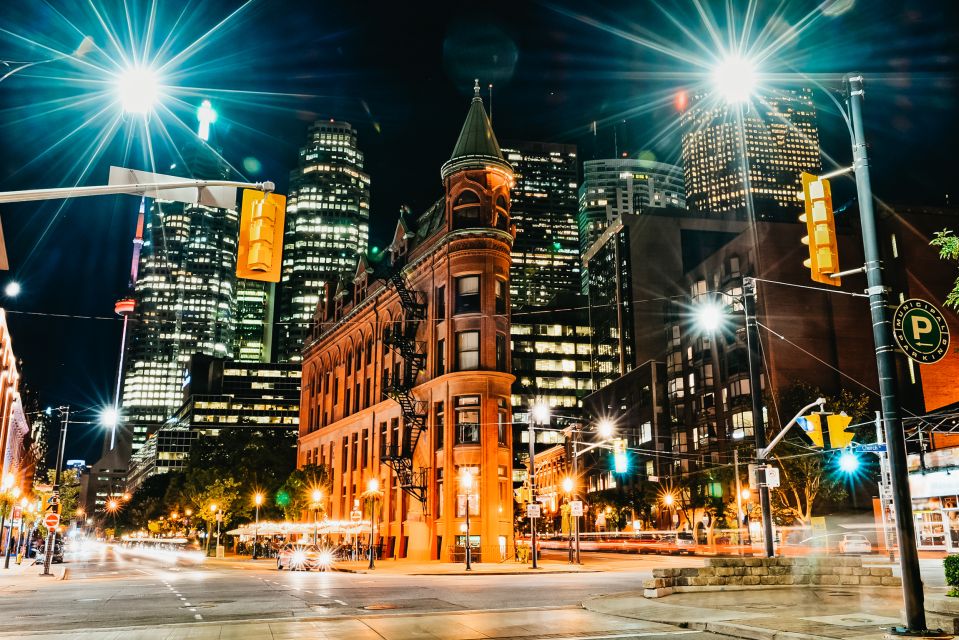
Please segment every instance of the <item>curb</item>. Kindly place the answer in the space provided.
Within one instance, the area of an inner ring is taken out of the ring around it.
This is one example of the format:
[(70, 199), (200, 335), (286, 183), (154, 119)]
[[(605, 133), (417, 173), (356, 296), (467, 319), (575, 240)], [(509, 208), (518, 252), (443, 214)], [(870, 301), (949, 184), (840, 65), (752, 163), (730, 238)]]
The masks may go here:
[(673, 623), (679, 626), (683, 626), (720, 635), (751, 640), (837, 640), (833, 637), (776, 630), (728, 622), (707, 622), (703, 623)]
[(333, 566), (330, 570), (336, 572), (359, 574), (397, 575), (418, 576), (498, 576), (509, 575), (513, 576), (532, 575), (545, 575), (591, 573), (600, 573), (604, 571), (597, 569), (581, 569), (575, 570), (561, 569), (553, 570), (549, 569), (545, 570), (541, 568), (535, 572), (531, 570), (525, 572), (519, 571), (475, 571), (468, 572), (464, 571), (455, 573), (449, 572), (408, 572), (380, 571), (365, 569), (353, 569)]

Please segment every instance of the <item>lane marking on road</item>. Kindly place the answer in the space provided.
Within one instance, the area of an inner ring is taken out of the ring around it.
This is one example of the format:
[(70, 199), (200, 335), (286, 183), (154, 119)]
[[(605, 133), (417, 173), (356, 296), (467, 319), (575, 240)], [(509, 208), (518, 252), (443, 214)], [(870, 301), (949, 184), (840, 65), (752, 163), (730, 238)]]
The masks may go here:
[(347, 606), (347, 603), (341, 600), (337, 599), (333, 601), (343, 606)]
[[(188, 607), (190, 607), (192, 606), (190, 602), (184, 602), (184, 605)], [(191, 609), (194, 610), (196, 609)]]
[(194, 615), (194, 618), (197, 620), (203, 620), (203, 619), (202, 615), (201, 615), (197, 613), (197, 614)]

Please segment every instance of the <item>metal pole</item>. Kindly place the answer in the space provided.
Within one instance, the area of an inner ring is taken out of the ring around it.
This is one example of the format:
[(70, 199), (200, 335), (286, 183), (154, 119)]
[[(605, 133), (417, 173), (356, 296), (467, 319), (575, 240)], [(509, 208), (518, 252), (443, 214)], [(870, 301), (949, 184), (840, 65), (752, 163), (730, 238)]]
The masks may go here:
[[(577, 448), (579, 432), (576, 424), (573, 429), (572, 436), (573, 469), (574, 497), (578, 497), (579, 477)], [(579, 524), (580, 516), (576, 516), (574, 521), (575, 523), (575, 564), (581, 564), (580, 545), (580, 528)]]
[(317, 543), (318, 524), (317, 526), (317, 509), (315, 506), (313, 510), (314, 520), (314, 534), (313, 543), (315, 547)]
[(743, 513), (742, 504), (742, 493), (740, 475), (739, 459), (738, 454), (738, 447), (734, 446), (733, 451), (735, 476), (737, 515), (737, 525), (738, 545), (740, 548), (740, 553), (742, 553), (743, 536), (742, 533)]
[[(534, 464), (535, 448), (535, 434), (532, 413), (531, 409), (528, 426), (529, 444), (529, 464), (530, 504), (535, 504), (535, 468)], [(532, 568), (537, 570), (536, 529), (536, 518), (530, 516), (532, 563)]]
[(254, 560), (258, 558), (258, 518), (259, 506), (258, 503), (255, 507), (255, 517), (254, 538), (252, 558)]
[[(470, 533), (470, 495), (471, 497), (470, 485), (467, 485), (466, 490), (466, 518), (465, 522), (466, 526), (465, 553), (466, 571), (471, 571), (471, 556)], [(471, 479), (469, 481), (471, 484)]]
[[(763, 404), (760, 374), (761, 362), (758, 346), (759, 339), (756, 312), (756, 283), (754, 278), (743, 278), (745, 315), (753, 425), (757, 457), (756, 462), (758, 468), (764, 468), (766, 461), (762, 454), (766, 446), (766, 427), (763, 414)], [(765, 482), (765, 474), (763, 473), (762, 482), (758, 483), (764, 535), (764, 545), (766, 557), (775, 556), (769, 489)]]
[(904, 436), (897, 395), (896, 367), (890, 323), (887, 311), (887, 290), (883, 284), (877, 231), (873, 207), (868, 158), (862, 118), (863, 80), (861, 75), (847, 76), (849, 94), (848, 99), (853, 132), (853, 156), (862, 231), (867, 283), (879, 381), (882, 411), (888, 451), (894, 504), (907, 629), (910, 634), (926, 631), (923, 593), (913, 520), (910, 516), (912, 509)]
[[(895, 559), (892, 542), (889, 519), (892, 514), (888, 512), (888, 501), (887, 497), (890, 490), (888, 463), (888, 456), (886, 452), (878, 452), (880, 464), (880, 480), (879, 484), (884, 546), (889, 556), (889, 561), (894, 563)], [(881, 444), (885, 442), (882, 430), (882, 425), (881, 412), (875, 411), (875, 417), (876, 441)]]
[[(13, 516), (11, 512), (11, 519), (7, 534), (5, 550), (4, 554), (5, 558), (4, 563), (4, 569), (9, 569), (10, 553), (12, 544)], [(23, 515), (21, 509), (21, 523), (20, 527), (22, 527), (22, 521)], [(19, 527), (18, 529), (18, 539), (19, 537)], [(11, 511), (16, 508), (13, 506)]]
[(371, 494), (371, 511), (370, 522), (371, 526), (369, 544), (369, 562), (368, 569), (374, 569), (374, 553), (373, 549), (374, 539), (374, 521), (375, 505), (376, 501), (375, 496)]
[[(69, 422), (70, 406), (62, 406), (58, 408), (63, 418), (60, 438), (58, 442), (58, 449), (55, 468), (55, 474), (53, 490), (53, 497), (55, 501), (56, 511), (59, 515), (61, 508), (59, 497), (59, 489), (61, 477), (61, 471)], [(55, 550), (55, 529), (49, 528), (48, 534), (45, 544), (44, 565), (43, 572), (40, 574), (46, 576), (52, 575), (50, 571), (52, 555)]]

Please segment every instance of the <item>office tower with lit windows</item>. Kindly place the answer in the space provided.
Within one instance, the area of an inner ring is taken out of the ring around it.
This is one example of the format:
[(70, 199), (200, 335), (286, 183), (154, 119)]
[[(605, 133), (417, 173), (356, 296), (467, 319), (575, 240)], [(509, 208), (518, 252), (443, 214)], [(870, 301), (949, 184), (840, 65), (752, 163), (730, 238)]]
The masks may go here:
[[(148, 433), (159, 427), (180, 405), (185, 371), (194, 352), (230, 358), (233, 354), (236, 326), (236, 295), (237, 281), (235, 273), (238, 226), (238, 211), (161, 200), (153, 201), (146, 214), (143, 242), (134, 291), (135, 311), (127, 350), (121, 400), (123, 425), (119, 446), (122, 452), (136, 451), (146, 440)], [(206, 179), (226, 179), (229, 174), (225, 165), (209, 147), (198, 141), (183, 152), (184, 164), (176, 169), (180, 176)]]
[[(627, 158), (614, 158), (585, 161), (583, 168), (583, 181), (578, 190), (578, 226), (580, 251), (583, 256), (610, 224), (625, 214), (638, 214), (646, 211), (685, 208), (685, 191), (682, 171), (678, 166), (645, 159)], [(584, 269), (580, 284), (584, 293), (587, 289), (587, 276)]]
[(501, 150), (514, 169), (515, 181), (512, 191), (512, 213), (516, 230), (510, 274), (510, 291), (514, 309), (546, 305), (558, 294), (580, 292), (580, 253), (576, 218), (577, 210), (577, 151), (574, 145), (533, 142), (507, 143)]
[(748, 106), (744, 106), (742, 137), (737, 124), (736, 108), (707, 93), (692, 96), (680, 119), (682, 132), (682, 152), (688, 207), (691, 211), (706, 212), (715, 215), (743, 215), (746, 206), (744, 182), (743, 154), (749, 167), (749, 180), (757, 219), (795, 221), (803, 206), (796, 194), (801, 190), (800, 177), (801, 172), (817, 173), (822, 169), (815, 109), (811, 89), (770, 91), (753, 99)]
[(292, 172), (286, 216), (279, 316), (277, 329), (278, 359), (281, 363), (299, 361), (318, 305), (322, 300), (325, 284), (346, 273), (354, 274), (358, 255), (367, 251), (369, 234), (370, 178), (363, 170), (364, 157), (357, 145), (357, 133), (349, 123), (321, 119), (309, 128), (307, 144), (300, 149), (298, 167)]
[(243, 362), (270, 362), (272, 353), (273, 320), (276, 285), (272, 283), (237, 278), (235, 302), (236, 327), (233, 353), (236, 360)]

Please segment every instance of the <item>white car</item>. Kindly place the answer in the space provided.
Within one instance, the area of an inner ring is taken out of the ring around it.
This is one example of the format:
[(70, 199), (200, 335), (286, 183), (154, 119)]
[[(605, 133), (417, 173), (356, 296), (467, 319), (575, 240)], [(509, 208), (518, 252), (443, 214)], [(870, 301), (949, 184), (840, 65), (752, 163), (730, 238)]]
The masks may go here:
[(862, 554), (867, 554), (872, 552), (871, 544), (867, 538), (860, 534), (845, 534), (838, 545), (839, 553), (844, 554), (851, 553)]

